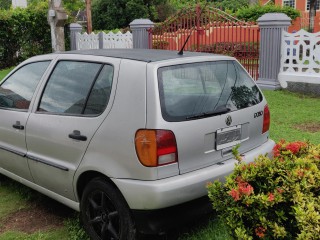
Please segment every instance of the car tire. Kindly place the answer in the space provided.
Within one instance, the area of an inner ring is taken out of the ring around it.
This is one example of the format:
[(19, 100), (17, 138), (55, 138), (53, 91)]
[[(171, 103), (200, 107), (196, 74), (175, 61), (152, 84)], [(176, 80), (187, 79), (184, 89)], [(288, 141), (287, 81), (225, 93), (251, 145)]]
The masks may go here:
[(89, 182), (85, 188), (82, 197), (80, 205), (81, 215), (81, 219), (90, 238), (94, 240), (131, 240), (135, 239), (135, 229), (129, 208), (125, 200), (119, 190), (102, 178), (96, 178)]

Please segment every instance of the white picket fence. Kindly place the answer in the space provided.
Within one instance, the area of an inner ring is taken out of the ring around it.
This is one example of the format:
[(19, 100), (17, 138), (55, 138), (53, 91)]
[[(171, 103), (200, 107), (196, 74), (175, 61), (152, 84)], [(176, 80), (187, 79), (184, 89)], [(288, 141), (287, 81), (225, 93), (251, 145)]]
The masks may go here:
[(132, 35), (129, 31), (123, 34), (120, 32), (116, 33), (110, 32), (107, 34), (103, 32), (101, 32), (97, 34), (93, 33), (89, 34), (85, 33), (81, 34), (80, 33), (76, 33), (76, 50), (93, 49), (99, 49), (120, 48), (133, 48), (133, 40)]
[(295, 33), (289, 33), (284, 31), (282, 36), (281, 65), (280, 72), (278, 78), (280, 83), (282, 87), (287, 88), (287, 82), (302, 82), (309, 83), (320, 84), (320, 32), (316, 33), (311, 33), (301, 30)]

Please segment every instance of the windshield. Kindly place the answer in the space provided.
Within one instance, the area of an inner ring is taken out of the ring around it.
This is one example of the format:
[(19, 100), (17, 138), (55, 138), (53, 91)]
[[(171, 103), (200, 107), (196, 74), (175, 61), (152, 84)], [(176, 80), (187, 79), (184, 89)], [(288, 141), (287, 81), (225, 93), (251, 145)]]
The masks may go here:
[(165, 121), (182, 121), (222, 114), (232, 111), (234, 111), (255, 105), (262, 101), (262, 95), (251, 78), (243, 69), (237, 61), (216, 61), (214, 62), (205, 62), (177, 65), (159, 68), (158, 73), (159, 90), (162, 114)]

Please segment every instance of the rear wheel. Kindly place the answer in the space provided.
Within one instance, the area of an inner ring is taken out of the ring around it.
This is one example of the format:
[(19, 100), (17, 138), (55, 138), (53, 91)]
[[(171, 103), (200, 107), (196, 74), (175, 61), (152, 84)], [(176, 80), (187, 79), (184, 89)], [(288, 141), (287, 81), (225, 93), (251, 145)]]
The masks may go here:
[(81, 209), (81, 217), (85, 228), (91, 239), (98, 240), (128, 240), (135, 239), (135, 230), (129, 208), (125, 200), (119, 191), (108, 182), (101, 178), (97, 178), (89, 182), (85, 188), (81, 201), (80, 207)]

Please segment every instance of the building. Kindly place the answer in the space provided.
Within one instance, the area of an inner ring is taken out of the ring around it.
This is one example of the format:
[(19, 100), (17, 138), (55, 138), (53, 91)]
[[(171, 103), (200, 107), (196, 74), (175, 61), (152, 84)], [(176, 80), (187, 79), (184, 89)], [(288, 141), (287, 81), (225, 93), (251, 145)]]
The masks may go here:
[(14, 8), (18, 7), (25, 8), (27, 7), (27, 0), (12, 0), (12, 7)]
[[(293, 23), (293, 24), (289, 29), (289, 31), (297, 31), (301, 29), (308, 29), (309, 25), (309, 16), (310, 4), (310, 0), (274, 0), (275, 5), (285, 6), (289, 6), (294, 8), (300, 11), (301, 15), (301, 17), (297, 18)], [(316, 14), (314, 26), (314, 32), (319, 32), (320, 30), (320, 0), (317, 0), (316, 5)], [(271, 1), (265, 0), (261, 2), (264, 4)]]

